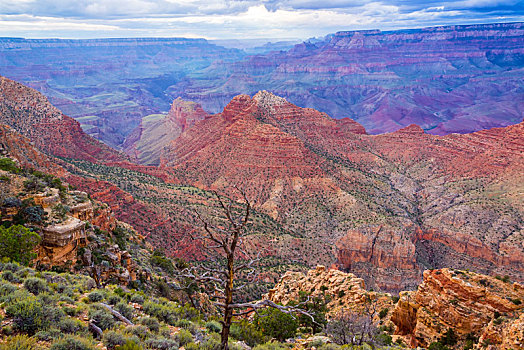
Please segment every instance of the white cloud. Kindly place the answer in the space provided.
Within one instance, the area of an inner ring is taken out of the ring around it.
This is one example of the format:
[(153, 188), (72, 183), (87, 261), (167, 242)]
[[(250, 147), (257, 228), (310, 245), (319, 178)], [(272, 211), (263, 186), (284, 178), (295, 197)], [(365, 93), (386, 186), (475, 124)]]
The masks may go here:
[(507, 6), (520, 0), (464, 0), (458, 1), (384, 0), (380, 1), (358, 0), (326, 0), (322, 2), (310, 0), (228, 0), (224, 1), (200, 0), (129, 0), (124, 3), (110, 0), (13, 0), (0, 2), (0, 28), (2, 35), (9, 36), (74, 38), (120, 36), (180, 36), (214, 38), (307, 38), (345, 30), (368, 29), (394, 29), (438, 25), (496, 21), (502, 16), (508, 21), (524, 20), (524, 10), (508, 14), (506, 7), (503, 13), (480, 11), (476, 12), (468, 9), (489, 6)]

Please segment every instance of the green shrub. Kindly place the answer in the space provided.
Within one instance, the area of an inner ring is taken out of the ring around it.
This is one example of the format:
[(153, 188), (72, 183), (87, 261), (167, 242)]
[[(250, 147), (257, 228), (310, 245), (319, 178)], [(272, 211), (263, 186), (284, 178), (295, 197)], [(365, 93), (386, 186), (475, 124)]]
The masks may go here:
[(235, 323), (231, 326), (230, 333), (232, 337), (238, 340), (243, 341), (248, 345), (252, 347), (258, 344), (265, 343), (267, 339), (261, 331), (256, 328), (254, 324), (246, 320), (242, 320), (237, 323)]
[(28, 298), (17, 301), (5, 309), (7, 315), (13, 318), (13, 321), (17, 329), (30, 335), (34, 334), (39, 330), (47, 328), (49, 320), (45, 316), (43, 306), (34, 298)]
[(439, 342), (434, 342), (430, 344), (428, 350), (449, 350), (449, 348), (440, 342), (438, 341)]
[(51, 328), (46, 330), (40, 331), (35, 334), (35, 338), (36, 338), (43, 341), (51, 341), (55, 339), (58, 339), (62, 334), (62, 333), (59, 329), (53, 328)]
[(0, 169), (9, 172), (14, 173), (18, 173), (22, 170), (21, 169), (17, 167), (15, 161), (9, 158), (0, 158)]
[(468, 338), (465, 342), (465, 344), (463, 348), (463, 350), (469, 350), (473, 349), (474, 344), (473, 340), (469, 339)]
[(166, 350), (177, 349), (178, 345), (177, 341), (174, 340), (161, 337), (157, 337), (153, 338), (147, 339), (145, 343), (148, 348), (162, 350)]
[(274, 308), (271, 308), (260, 311), (255, 317), (254, 323), (258, 330), (262, 332), (265, 335), (282, 341), (295, 336), (298, 326), (297, 321), (292, 316)]
[(520, 299), (516, 298), (515, 298), (511, 300), (513, 304), (514, 303), (516, 305), (520, 305), (522, 302)]
[(382, 319), (386, 317), (389, 311), (389, 309), (387, 308), (383, 308), (379, 313), (379, 318)]
[(87, 296), (89, 300), (89, 301), (94, 302), (99, 302), (103, 300), (104, 298), (104, 294), (100, 291), (94, 291), (90, 293)]
[(0, 296), (2, 297), (11, 295), (20, 288), (13, 284), (8, 282), (0, 281)]
[(113, 305), (115, 305), (121, 302), (123, 302), (122, 301), (121, 297), (115, 294), (113, 294), (109, 296), (108, 295), (107, 300), (108, 304)]
[(209, 337), (204, 342), (200, 343), (200, 350), (219, 350), (221, 345), (220, 336), (219, 334), (215, 333), (211, 333)]
[(47, 283), (43, 279), (34, 277), (30, 277), (32, 278), (27, 278), (24, 282), (24, 287), (30, 292), (35, 295), (39, 295), (40, 293), (47, 292), (48, 290)]
[(180, 346), (184, 346), (184, 345), (193, 341), (193, 337), (191, 333), (187, 330), (183, 329), (181, 329), (176, 336), (176, 340), (177, 339)]
[(133, 335), (134, 335), (143, 340), (144, 339), (145, 339), (150, 335), (149, 330), (146, 326), (142, 325), (137, 325), (133, 326), (129, 326), (126, 328), (126, 332), (128, 332)]
[(68, 318), (64, 318), (59, 322), (58, 327), (62, 333), (75, 334), (82, 333), (87, 331), (87, 327), (80, 320)]
[(139, 323), (149, 328), (152, 332), (156, 333), (159, 331), (160, 327), (160, 322), (154, 317), (143, 317), (139, 319)]
[(319, 347), (318, 350), (339, 350), (342, 348), (337, 344), (326, 343)]
[(21, 225), (14, 225), (8, 228), (0, 226), (0, 258), (6, 258), (20, 263), (26, 265), (37, 256), (34, 250), (41, 240), (40, 236)]
[(124, 335), (115, 331), (110, 330), (105, 332), (104, 331), (103, 340), (104, 345), (106, 345), (108, 349), (113, 349), (117, 346), (121, 346), (125, 345), (127, 341)]
[(267, 342), (267, 343), (255, 346), (253, 349), (254, 350), (288, 350), (288, 347), (287, 347), (283, 344), (276, 342)]
[(28, 337), (27, 335), (21, 335), (17, 335), (8, 337), (3, 344), (0, 344), (0, 350), (34, 350), (41, 349), (36, 343), (36, 339)]
[(89, 312), (89, 318), (99, 327), (103, 330), (105, 330), (111, 328), (115, 323), (115, 322), (114, 318), (110, 312), (104, 309), (90, 309)]
[(381, 332), (375, 337), (375, 341), (379, 344), (383, 345), (388, 346), (392, 344), (392, 338), (389, 334), (385, 332)]
[(87, 339), (78, 336), (69, 335), (57, 340), (51, 345), (50, 350), (95, 350), (93, 343)]
[(143, 304), (144, 302), (145, 301), (143, 296), (139, 294), (133, 294), (130, 299), (130, 302), (139, 304)]
[(133, 307), (124, 302), (121, 302), (115, 305), (114, 309), (120, 313), (125, 317), (130, 320), (134, 317), (134, 311), (135, 311)]
[(209, 321), (205, 323), (205, 325), (206, 329), (211, 332), (220, 333), (222, 329), (222, 326), (219, 322), (215, 321)]
[(175, 324), (176, 327), (186, 328), (190, 326), (191, 325), (191, 321), (186, 319), (181, 319), (175, 322)]
[(193, 342), (191, 343), (186, 344), (185, 349), (186, 350), (200, 350), (199, 344), (198, 346), (197, 344)]
[(143, 350), (143, 348), (135, 342), (133, 341), (128, 341), (123, 345), (118, 346), (114, 349), (117, 350)]
[(440, 340), (440, 341), (443, 345), (447, 345), (452, 346), (456, 344), (458, 340), (456, 335), (453, 329), (451, 328), (449, 328), (444, 335)]
[(13, 273), (12, 271), (6, 270), (8, 271), (3, 271), (1, 275), (2, 279), (3, 279), (10, 282), (15, 282), (16, 278)]

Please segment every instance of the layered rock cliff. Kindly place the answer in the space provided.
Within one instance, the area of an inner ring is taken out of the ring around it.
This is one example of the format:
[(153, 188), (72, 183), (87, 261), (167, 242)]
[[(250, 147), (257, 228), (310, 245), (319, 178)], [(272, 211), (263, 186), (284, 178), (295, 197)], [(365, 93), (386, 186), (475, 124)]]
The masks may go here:
[(269, 293), (263, 297), (284, 305), (292, 301), (298, 301), (300, 295), (305, 293), (311, 297), (326, 295), (330, 297), (326, 315), (329, 320), (342, 314), (360, 313), (364, 312), (372, 316), (375, 324), (385, 325), (394, 338), (400, 338), (410, 347), (428, 347), (431, 343), (440, 342), (452, 349), (474, 348), (507, 349), (521, 349), (524, 345), (524, 329), (522, 325), (524, 318), (524, 285), (510, 280), (506, 277), (495, 278), (467, 271), (449, 269), (429, 270), (424, 271), (424, 278), (416, 291), (401, 292), (398, 301), (387, 294), (367, 291), (362, 279), (335, 269), (327, 269), (321, 265), (304, 273), (298, 272), (287, 272)]
[(521, 349), (524, 345), (524, 335), (522, 326), (524, 291), (524, 285), (502, 278), (498, 279), (488, 276), (466, 271), (447, 269), (440, 270), (428, 270), (424, 272), (424, 280), (415, 292), (402, 292), (391, 318), (397, 327), (397, 334), (404, 336), (412, 346), (426, 346), (441, 339), (451, 328), (458, 339), (462, 344), (469, 339), (473, 343), (491, 345), (496, 349)]

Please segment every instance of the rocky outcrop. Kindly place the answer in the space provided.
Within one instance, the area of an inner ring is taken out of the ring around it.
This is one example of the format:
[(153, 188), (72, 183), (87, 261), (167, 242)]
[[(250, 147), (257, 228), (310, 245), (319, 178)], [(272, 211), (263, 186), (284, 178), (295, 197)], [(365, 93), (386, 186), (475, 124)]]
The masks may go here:
[(281, 278), (278, 284), (266, 294), (262, 298), (285, 305), (292, 301), (300, 301), (300, 293), (306, 293), (311, 297), (323, 297), (328, 296), (327, 313), (327, 317), (332, 317), (341, 312), (360, 311), (371, 302), (377, 305), (374, 309), (379, 310), (386, 308), (391, 308), (393, 304), (389, 295), (384, 295), (374, 292), (366, 291), (363, 279), (357, 277), (350, 273), (345, 273), (336, 269), (331, 268), (329, 269), (324, 266), (319, 266), (304, 273), (300, 272), (286, 272)]
[(522, 315), (524, 295), (524, 285), (501, 280), (471, 272), (447, 269), (425, 271), (423, 281), (416, 292), (400, 292), (400, 299), (393, 312), (391, 319), (397, 327), (396, 333), (405, 337), (412, 346), (426, 346), (441, 339), (448, 330), (452, 329), (460, 342), (465, 342), (467, 338), (472, 339), (479, 339), (479, 343), (492, 344), (498, 349), (520, 349), (523, 345), (522, 330), (518, 328), (522, 321)]
[(191, 128), (196, 122), (201, 120), (209, 115), (197, 104), (192, 102), (184, 101), (179, 98), (173, 101), (169, 112), (165, 115), (151, 115), (143, 118), (140, 124), (126, 139), (123, 146), (126, 153), (137, 160), (140, 164), (155, 165), (159, 164), (161, 155), (165, 146), (180, 136), (182, 132)]

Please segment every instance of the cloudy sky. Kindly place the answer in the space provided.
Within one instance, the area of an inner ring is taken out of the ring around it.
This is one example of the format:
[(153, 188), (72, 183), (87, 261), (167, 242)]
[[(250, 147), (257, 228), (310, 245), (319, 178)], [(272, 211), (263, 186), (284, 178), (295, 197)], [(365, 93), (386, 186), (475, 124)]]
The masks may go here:
[(400, 29), (442, 25), (524, 21), (524, 0), (446, 0), (442, 1), (426, 0), (386, 0), (380, 1), (358, 0), (266, 0), (260, 1), (242, 0), (66, 0), (0, 0), (0, 36), (11, 36), (31, 38), (51, 38), (156, 37), (202, 37), (210, 39), (280, 38), (291, 39), (317, 37), (343, 30), (368, 29)]

